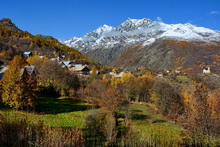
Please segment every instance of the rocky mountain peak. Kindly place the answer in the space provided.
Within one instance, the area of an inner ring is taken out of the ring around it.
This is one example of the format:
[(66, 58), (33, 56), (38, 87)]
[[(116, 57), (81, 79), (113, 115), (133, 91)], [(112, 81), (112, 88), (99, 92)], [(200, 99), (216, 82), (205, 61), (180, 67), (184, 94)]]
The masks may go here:
[[(65, 44), (76, 48), (91, 58), (105, 65), (111, 65), (125, 69), (131, 70), (143, 66), (149, 69), (157, 70), (170, 69), (174, 69), (178, 67), (185, 69), (190, 70), (191, 66), (199, 71), (197, 64), (200, 63), (208, 64), (217, 62), (215, 58), (218, 54), (219, 57), (220, 34), (219, 32), (206, 28), (193, 25), (189, 23), (181, 24), (166, 24), (162, 22), (154, 21), (145, 18), (143, 19), (129, 19), (125, 21), (116, 28), (106, 25), (104, 25), (82, 37), (74, 37), (63, 42)], [(214, 65), (216, 67), (216, 71), (220, 70), (218, 66)], [(213, 48), (212, 53), (210, 53), (210, 48)], [(183, 59), (180, 64), (180, 59)]]
[[(86, 52), (90, 50), (95, 50), (99, 48), (103, 48), (107, 49), (116, 46), (124, 46), (128, 45), (141, 43), (145, 42), (150, 39), (155, 40), (161, 38), (167, 38), (185, 40), (216, 41), (220, 41), (220, 36), (219, 32), (215, 31), (202, 27), (198, 27), (193, 25), (189, 23), (181, 24), (166, 24), (162, 22), (153, 21), (149, 19), (143, 18), (145, 19), (128, 19), (121, 24), (116, 28), (106, 25), (104, 25), (91, 32), (87, 34), (82, 37), (74, 37), (68, 40), (61, 42), (69, 46), (77, 48), (81, 51)], [(143, 44), (148, 44), (147, 42)]]
[(141, 28), (146, 28), (146, 27), (148, 28), (152, 26), (153, 26), (154, 22), (151, 20), (146, 18), (142, 19), (129, 19), (131, 18), (128, 19), (120, 25), (118, 26), (116, 30), (123, 32), (127, 32), (135, 30)]
[(7, 18), (4, 18), (0, 20), (0, 26), (4, 27), (8, 29), (10, 29), (14, 31), (20, 31), (20, 29), (13, 23), (12, 23), (11, 19)]
[(87, 34), (86, 36), (98, 38), (105, 33), (112, 32), (110, 31), (114, 30), (114, 28), (105, 24), (95, 30)]

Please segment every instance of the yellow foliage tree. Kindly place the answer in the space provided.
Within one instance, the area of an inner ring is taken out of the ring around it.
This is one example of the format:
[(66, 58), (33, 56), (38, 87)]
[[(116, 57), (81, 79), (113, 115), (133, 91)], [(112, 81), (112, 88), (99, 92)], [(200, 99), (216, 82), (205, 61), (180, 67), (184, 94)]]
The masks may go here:
[(117, 73), (118, 71), (118, 70), (114, 68), (113, 67), (112, 72)]
[(2, 99), (3, 103), (4, 103), (9, 106), (13, 108), (17, 109), (21, 106), (20, 104), (22, 97), (22, 92), (20, 79), (21, 68), (23, 67), (24, 63), (24, 61), (21, 56), (15, 56), (13, 60), (9, 63), (9, 67), (7, 71), (5, 73), (2, 79), (1, 83), (3, 91), (2, 95)]

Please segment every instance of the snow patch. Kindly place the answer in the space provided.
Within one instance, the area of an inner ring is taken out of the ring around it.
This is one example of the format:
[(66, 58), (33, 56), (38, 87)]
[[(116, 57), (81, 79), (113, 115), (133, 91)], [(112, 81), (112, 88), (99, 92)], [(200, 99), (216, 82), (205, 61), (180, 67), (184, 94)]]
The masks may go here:
[(146, 46), (150, 45), (155, 42), (156, 39), (154, 38), (150, 38), (149, 40), (145, 41), (142, 45), (143, 47)]

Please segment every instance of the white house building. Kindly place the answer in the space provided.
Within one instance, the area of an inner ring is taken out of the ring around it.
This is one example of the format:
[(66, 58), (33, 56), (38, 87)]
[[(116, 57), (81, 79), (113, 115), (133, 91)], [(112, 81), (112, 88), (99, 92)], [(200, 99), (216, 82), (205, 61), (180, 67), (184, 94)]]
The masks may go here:
[(204, 68), (203, 71), (203, 73), (211, 73), (210, 68), (209, 66), (208, 68)]

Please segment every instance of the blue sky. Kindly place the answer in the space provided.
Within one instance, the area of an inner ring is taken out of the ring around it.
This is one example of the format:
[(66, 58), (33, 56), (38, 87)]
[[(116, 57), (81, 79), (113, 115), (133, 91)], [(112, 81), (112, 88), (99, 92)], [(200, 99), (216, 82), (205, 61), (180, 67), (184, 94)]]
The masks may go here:
[(177, 23), (186, 23), (188, 22), (198, 26), (206, 27), (212, 29), (220, 31), (220, 0), (1, 0), (0, 7), (0, 18), (11, 18), (12, 20), (20, 29), (28, 31), (33, 34), (51, 35), (59, 39), (67, 39), (76, 36), (81, 36), (95, 29), (104, 24), (110, 25), (116, 27), (127, 19), (132, 18), (136, 19), (147, 18), (154, 20), (158, 18), (162, 19), (163, 22), (168, 24)]

